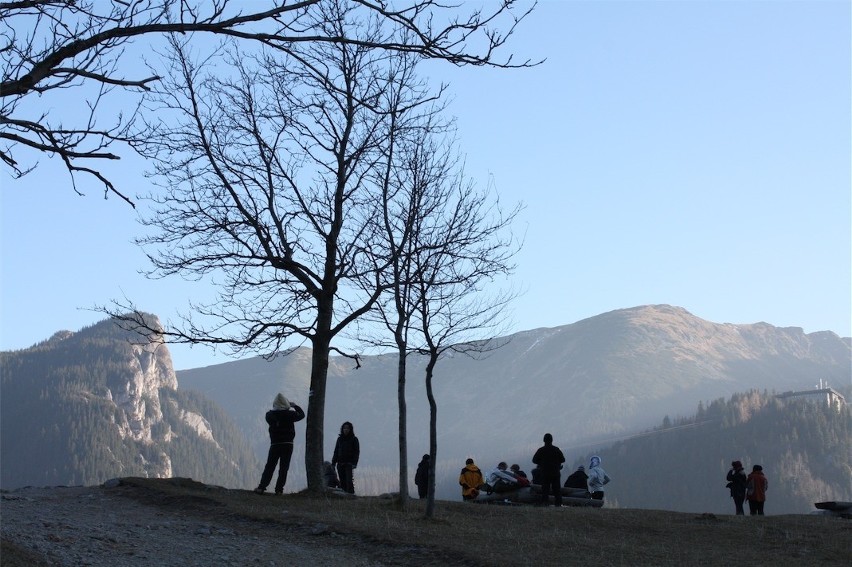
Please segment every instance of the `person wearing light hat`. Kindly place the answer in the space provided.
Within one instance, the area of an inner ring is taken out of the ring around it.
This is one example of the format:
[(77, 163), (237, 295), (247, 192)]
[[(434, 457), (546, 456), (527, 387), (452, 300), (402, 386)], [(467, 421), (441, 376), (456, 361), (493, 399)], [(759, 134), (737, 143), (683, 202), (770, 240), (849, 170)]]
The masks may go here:
[(304, 418), (305, 414), (301, 407), (289, 401), (279, 392), (273, 400), (273, 409), (266, 413), (265, 420), (269, 425), (270, 445), (267, 462), (264, 468), (260, 482), (254, 493), (263, 494), (271, 481), (275, 468), (279, 465), (279, 472), (275, 487), (275, 494), (282, 494), (285, 485), (293, 451), (293, 443), (295, 436), (295, 429), (294, 424)]
[(601, 458), (598, 456), (592, 456), (590, 459), (590, 464), (588, 472), (588, 489), (591, 494), (592, 492), (592, 498), (598, 500), (604, 500), (604, 495), (603, 486), (609, 483), (611, 480), (601, 466)]

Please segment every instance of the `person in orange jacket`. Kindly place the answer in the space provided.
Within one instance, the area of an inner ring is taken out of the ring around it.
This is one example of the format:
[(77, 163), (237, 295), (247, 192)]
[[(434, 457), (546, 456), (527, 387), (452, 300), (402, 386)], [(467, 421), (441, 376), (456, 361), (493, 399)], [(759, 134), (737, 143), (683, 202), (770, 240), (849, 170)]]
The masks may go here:
[(484, 484), (484, 478), (480, 469), (474, 463), (473, 458), (467, 458), (465, 467), (461, 471), (459, 479), (459, 483), (462, 487), (462, 495), (464, 500), (473, 500), (477, 498), (480, 492), (479, 487)]

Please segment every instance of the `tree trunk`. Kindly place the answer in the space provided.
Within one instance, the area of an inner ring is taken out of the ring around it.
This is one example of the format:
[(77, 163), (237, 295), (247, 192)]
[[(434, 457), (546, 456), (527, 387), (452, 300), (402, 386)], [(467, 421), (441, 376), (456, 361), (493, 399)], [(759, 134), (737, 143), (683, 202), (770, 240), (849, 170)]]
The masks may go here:
[(434, 352), (430, 354), (430, 358), (426, 368), (426, 387), (430, 408), (430, 467), (429, 484), (425, 517), (432, 518), (434, 514), (435, 502), (434, 503), (435, 483), (435, 467), (437, 460), (437, 407), (433, 393), (432, 384), (433, 371), (437, 360), (437, 353)]
[(312, 342), (313, 347), (309, 396), (306, 422), (305, 443), (305, 465), (308, 491), (321, 492), (325, 490), (322, 467), (324, 459), (324, 413), (329, 362), (330, 332), (317, 330)]
[(398, 397), (399, 419), (398, 431), (399, 453), (399, 496), (400, 504), (403, 510), (407, 508), (409, 497), (408, 483), (407, 450), (407, 409), (405, 397), (406, 381), (406, 346), (402, 343), (399, 347), (398, 360)]

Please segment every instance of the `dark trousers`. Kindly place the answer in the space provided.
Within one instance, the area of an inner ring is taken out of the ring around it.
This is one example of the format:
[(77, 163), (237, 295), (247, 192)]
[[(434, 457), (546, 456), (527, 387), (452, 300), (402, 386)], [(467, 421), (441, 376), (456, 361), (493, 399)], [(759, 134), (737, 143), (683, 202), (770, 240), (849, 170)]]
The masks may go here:
[(348, 463), (337, 463), (336, 466), (340, 483), (340, 488), (345, 492), (352, 494), (354, 494), (354, 481), (353, 466)]
[(561, 475), (559, 471), (541, 471), (542, 501), (544, 504), (548, 504), (548, 497), (550, 493), (553, 493), (555, 506), (559, 507), (562, 505), (561, 482)]
[(428, 493), (428, 485), (417, 485), (418, 494), (420, 499), (423, 499), (427, 497)]
[(733, 496), (734, 504), (735, 502), (736, 515), (744, 515), (744, 510), (743, 505), (745, 498), (744, 496)]
[(749, 500), (748, 502), (750, 511), (750, 515), (764, 515), (764, 502), (762, 501)]
[(265, 490), (270, 482), (277, 464), (279, 466), (279, 472), (275, 488), (275, 493), (282, 493), (286, 482), (293, 450), (293, 442), (270, 444), (267, 462), (263, 471), (260, 483), (258, 488)]

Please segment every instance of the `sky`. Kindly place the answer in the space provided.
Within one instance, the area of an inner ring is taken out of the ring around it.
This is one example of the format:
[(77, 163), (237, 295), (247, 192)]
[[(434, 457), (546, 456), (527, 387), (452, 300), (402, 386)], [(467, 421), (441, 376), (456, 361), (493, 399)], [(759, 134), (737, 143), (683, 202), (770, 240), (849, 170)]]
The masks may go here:
[[(449, 83), (467, 174), (482, 186), (492, 183), (504, 204), (524, 203), (515, 230), (526, 237), (511, 284), (524, 293), (513, 304), (512, 331), (567, 325), (609, 311), (649, 304), (671, 304), (715, 323), (762, 323), (852, 336), (852, 4), (846, 0), (772, 1), (568, 1), (544, 0), (508, 42), (517, 59), (546, 60), (534, 68), (506, 70), (427, 65), (429, 80)], [(168, 323), (188, 311), (188, 300), (214, 296), (207, 284), (176, 279), (148, 280), (139, 273), (150, 265), (132, 239), (142, 233), (134, 210), (115, 196), (107, 199), (94, 183), (85, 182), (83, 198), (73, 192), (66, 172), (53, 160), (41, 159), (37, 171), (17, 181), (3, 168), (0, 183), (0, 350), (24, 349), (64, 329), (75, 331), (105, 318), (95, 307), (126, 298)], [(107, 168), (126, 194), (148, 191), (144, 161), (129, 156)], [(226, 354), (197, 346), (170, 346), (175, 369), (193, 368), (230, 361)]]

